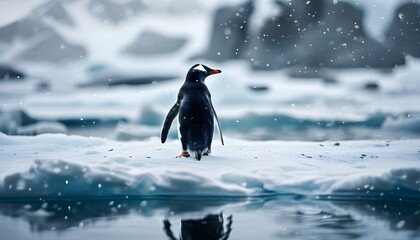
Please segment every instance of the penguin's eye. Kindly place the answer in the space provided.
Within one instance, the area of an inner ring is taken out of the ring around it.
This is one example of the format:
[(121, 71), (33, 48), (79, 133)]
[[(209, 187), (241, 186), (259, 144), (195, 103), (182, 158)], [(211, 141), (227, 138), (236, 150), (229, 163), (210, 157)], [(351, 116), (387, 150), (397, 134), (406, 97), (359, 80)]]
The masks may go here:
[(194, 72), (200, 71), (206, 73), (207, 73), (206, 69), (200, 64), (194, 68), (193, 71)]

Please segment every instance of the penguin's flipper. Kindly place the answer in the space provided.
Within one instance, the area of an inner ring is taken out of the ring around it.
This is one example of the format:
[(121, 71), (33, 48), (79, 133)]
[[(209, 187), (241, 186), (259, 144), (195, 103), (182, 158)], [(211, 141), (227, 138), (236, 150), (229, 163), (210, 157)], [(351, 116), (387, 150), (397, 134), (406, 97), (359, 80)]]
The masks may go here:
[(224, 145), (224, 141), (221, 128), (219, 120), (216, 112), (212, 104), (211, 105), (214, 115), (215, 118), (217, 123), (217, 126), (221, 140), (222, 145)]
[(172, 107), (168, 113), (164, 122), (161, 134), (161, 142), (164, 143), (165, 143), (169, 131), (171, 126), (174, 119), (177, 115), (179, 111), (180, 106), (178, 100), (173, 107)]

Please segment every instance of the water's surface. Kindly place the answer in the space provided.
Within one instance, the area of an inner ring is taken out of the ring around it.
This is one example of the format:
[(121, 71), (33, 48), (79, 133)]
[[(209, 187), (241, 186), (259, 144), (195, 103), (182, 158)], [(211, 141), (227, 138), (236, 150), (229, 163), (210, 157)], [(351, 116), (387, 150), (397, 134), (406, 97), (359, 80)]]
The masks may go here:
[(167, 199), (159, 199), (67, 201), (34, 202), (28, 203), (7, 202), (0, 203), (0, 231), (3, 239), (120, 239), (263, 239), (267, 240), (276, 239), (420, 239), (420, 202), (382, 201), (327, 201), (282, 197), (274, 199)]

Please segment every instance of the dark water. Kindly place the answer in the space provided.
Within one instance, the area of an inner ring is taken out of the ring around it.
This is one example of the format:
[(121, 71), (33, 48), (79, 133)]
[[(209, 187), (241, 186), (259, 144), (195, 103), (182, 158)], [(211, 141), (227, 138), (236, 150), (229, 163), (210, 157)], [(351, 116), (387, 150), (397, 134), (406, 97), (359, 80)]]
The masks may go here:
[(1, 239), (128, 239), (198, 239), (202, 240), (231, 239), (259, 239), (263, 240), (278, 239), (420, 239), (420, 201), (403, 202), (399, 201), (331, 201), (300, 199), (292, 197), (282, 197), (273, 199), (179, 199), (91, 200), (12, 202), (1, 202), (0, 207), (0, 225)]

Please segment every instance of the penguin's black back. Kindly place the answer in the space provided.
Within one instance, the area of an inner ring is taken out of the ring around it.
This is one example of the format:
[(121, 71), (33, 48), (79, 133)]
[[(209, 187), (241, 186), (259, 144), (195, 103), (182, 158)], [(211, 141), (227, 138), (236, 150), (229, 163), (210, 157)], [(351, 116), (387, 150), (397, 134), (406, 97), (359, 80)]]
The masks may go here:
[(207, 76), (221, 73), (221, 70), (216, 69), (212, 69), (202, 64), (195, 64), (188, 71), (185, 81), (178, 94), (177, 102), (173, 106), (168, 113), (163, 124), (161, 135), (161, 142), (164, 143), (167, 138), (169, 130), (174, 119), (178, 115), (180, 139), (182, 144), (182, 152), (181, 156), (189, 156), (188, 150), (194, 155), (197, 160), (200, 160), (202, 155), (206, 155), (211, 152), (211, 146), (214, 128), (214, 120), (217, 122), (222, 145), (224, 145), (223, 138), (218, 117), (212, 104), (210, 92), (204, 82)]
[(201, 158), (201, 153), (210, 148), (212, 138), (214, 129), (214, 114), (212, 109), (210, 92), (204, 83), (200, 82), (185, 82), (179, 91), (182, 96), (182, 99), (180, 103), (179, 117), (181, 141), (186, 140), (187, 147), (199, 155), (195, 154), (197, 159)]

